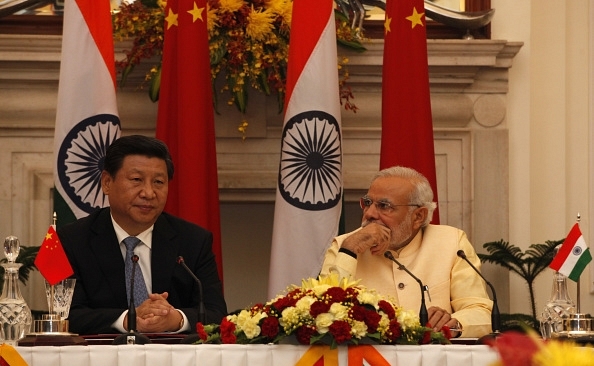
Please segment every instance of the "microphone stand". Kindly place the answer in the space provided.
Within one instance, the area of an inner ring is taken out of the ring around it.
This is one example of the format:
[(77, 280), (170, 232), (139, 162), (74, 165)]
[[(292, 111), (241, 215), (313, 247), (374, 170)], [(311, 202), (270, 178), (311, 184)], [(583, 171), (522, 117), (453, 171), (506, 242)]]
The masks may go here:
[[(206, 312), (204, 303), (203, 298), (203, 289), (201, 281), (198, 278), (186, 264), (182, 256), (178, 256), (177, 261), (195, 281), (198, 287), (199, 293), (198, 318), (198, 321), (204, 325), (206, 324)], [(181, 344), (193, 344), (199, 340), (199, 336), (195, 333), (196, 334), (191, 334), (182, 339)]]
[(457, 252), (457, 256), (463, 259), (485, 282), (491, 290), (493, 298), (493, 305), (491, 315), (492, 333), (483, 337), (479, 338), (478, 343), (483, 343), (487, 339), (491, 339), (495, 338), (500, 335), (501, 327), (501, 318), (497, 300), (496, 293), (494, 287), (481, 273), (468, 259), (464, 251), (459, 249)]
[(425, 302), (424, 292), (428, 290), (427, 286), (424, 286), (420, 279), (411, 273), (406, 267), (396, 260), (390, 251), (384, 252), (384, 256), (397, 264), (399, 270), (403, 270), (419, 283), (421, 291), (421, 303), (419, 315), (420, 322), (422, 326), (426, 326), (428, 322), (428, 313)]
[(134, 301), (134, 281), (136, 266), (139, 258), (136, 254), (131, 257), (132, 263), (132, 270), (130, 288), (130, 292), (129, 307), (127, 316), (128, 320), (128, 332), (120, 335), (115, 338), (112, 343), (114, 345), (120, 345), (124, 344), (128, 345), (141, 344), (139, 345), (151, 343), (150, 339), (146, 336), (137, 332), (136, 331), (136, 311)]

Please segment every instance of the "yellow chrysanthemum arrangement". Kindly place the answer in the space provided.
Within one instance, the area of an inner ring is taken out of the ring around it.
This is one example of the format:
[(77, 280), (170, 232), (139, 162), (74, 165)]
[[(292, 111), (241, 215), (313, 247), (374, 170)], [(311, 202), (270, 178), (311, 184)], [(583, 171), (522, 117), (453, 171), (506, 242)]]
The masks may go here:
[[(283, 108), (291, 17), (293, 4), (292, 0), (207, 0), (210, 61), (213, 82), (220, 77), (225, 77), (225, 82), (220, 92), (229, 92), (228, 104), (237, 106), (240, 112), (245, 113), (248, 105), (248, 91), (250, 87), (268, 95), (277, 92), (279, 113)], [(129, 4), (124, 2), (114, 16), (114, 32), (116, 39), (121, 40), (129, 38), (133, 39), (132, 49), (126, 51), (126, 59), (117, 62), (117, 68), (121, 71), (123, 80), (141, 60), (161, 55), (163, 46), (163, 23), (165, 2), (158, 0), (141, 0)], [(336, 11), (337, 40), (341, 45), (360, 51), (365, 50), (359, 41), (359, 30), (351, 28), (343, 14)], [(340, 77), (340, 97), (347, 110), (357, 111), (357, 107), (350, 100), (354, 97), (346, 84), (348, 73), (346, 66), (348, 59), (344, 57), (337, 61)], [(158, 99), (160, 66), (154, 66), (147, 77), (150, 83), (149, 93), (153, 102)], [(243, 121), (239, 128), (245, 132), (248, 123)]]
[(527, 334), (512, 331), (505, 332), (497, 338), (488, 342), (490, 346), (496, 349), (501, 359), (491, 366), (513, 366), (517, 365), (540, 366), (594, 366), (594, 349), (588, 346), (586, 347), (580, 346), (570, 340), (553, 339), (545, 341), (538, 335), (534, 332), (529, 330)]

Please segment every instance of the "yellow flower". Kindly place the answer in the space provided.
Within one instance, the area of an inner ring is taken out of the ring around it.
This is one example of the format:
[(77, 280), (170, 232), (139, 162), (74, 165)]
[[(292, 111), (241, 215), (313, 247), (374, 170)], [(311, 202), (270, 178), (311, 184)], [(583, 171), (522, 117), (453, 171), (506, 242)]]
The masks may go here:
[(357, 286), (360, 280), (352, 280), (349, 278), (341, 278), (338, 273), (333, 272), (325, 276), (321, 276), (316, 279), (312, 278), (302, 280), (302, 289), (313, 289), (319, 286), (324, 285), (328, 287), (340, 287), (344, 289), (351, 287)]
[(244, 1), (242, 0), (220, 0), (220, 6), (222, 10), (229, 12), (234, 12), (238, 10), (244, 5)]
[(533, 365), (538, 366), (594, 366), (594, 349), (587, 347), (579, 347), (575, 344), (571, 342), (555, 341), (550, 341), (535, 354), (533, 358)]
[(283, 19), (283, 24), (290, 27), (292, 18), (292, 10), (293, 2), (290, 0), (269, 0), (268, 5), (269, 9)]
[(248, 36), (256, 41), (262, 41), (271, 36), (273, 28), (273, 23), (275, 16), (269, 9), (263, 11), (259, 11), (255, 10), (252, 4), (250, 16), (249, 14), (248, 18), (248, 22), (246, 26), (246, 32), (247, 36)]

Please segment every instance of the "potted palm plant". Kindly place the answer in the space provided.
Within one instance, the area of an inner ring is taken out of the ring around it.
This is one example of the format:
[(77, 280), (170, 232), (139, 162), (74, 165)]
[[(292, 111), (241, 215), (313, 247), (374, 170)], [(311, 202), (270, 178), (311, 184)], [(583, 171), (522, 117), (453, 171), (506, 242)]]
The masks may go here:
[(543, 244), (532, 244), (524, 253), (519, 247), (502, 240), (483, 244), (483, 248), (485, 248), (490, 254), (478, 254), (481, 261), (496, 264), (518, 275), (525, 280), (528, 288), (529, 298), (531, 309), (531, 314), (501, 314), (503, 330), (520, 327), (523, 323), (537, 330), (539, 329), (539, 324), (536, 311), (534, 288), (534, 282), (537, 276), (545, 270), (549, 266), (555, 255), (555, 249), (558, 245), (562, 244), (565, 239), (553, 241), (547, 241)]

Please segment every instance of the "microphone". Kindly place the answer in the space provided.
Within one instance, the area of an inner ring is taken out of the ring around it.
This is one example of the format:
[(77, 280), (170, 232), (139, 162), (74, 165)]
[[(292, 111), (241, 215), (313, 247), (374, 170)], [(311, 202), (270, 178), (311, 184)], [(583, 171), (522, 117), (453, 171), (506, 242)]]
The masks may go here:
[(501, 329), (501, 320), (500, 313), (498, 307), (496, 293), (494, 287), (480, 272), (468, 259), (464, 251), (459, 249), (457, 252), (457, 256), (461, 258), (468, 263), (473, 270), (481, 277), (490, 288), (493, 296), (493, 306), (491, 316), (492, 330), (494, 334), (498, 334)]
[(406, 267), (396, 260), (390, 251), (385, 251), (383, 256), (394, 262), (399, 266), (398, 269), (403, 270), (419, 283), (421, 291), (421, 305), (419, 314), (420, 322), (422, 326), (426, 326), (428, 322), (428, 313), (425, 302), (424, 291), (428, 291), (427, 286), (424, 286), (420, 279), (411, 273)]
[(129, 307), (127, 316), (128, 322), (128, 332), (124, 334), (118, 336), (113, 340), (112, 344), (115, 345), (125, 344), (129, 345), (140, 344), (146, 344), (151, 343), (150, 339), (146, 336), (142, 334), (136, 332), (136, 311), (134, 301), (134, 281), (136, 268), (139, 257), (135, 254), (131, 256), (132, 264), (132, 271), (131, 275)]
[(206, 323), (206, 313), (203, 298), (203, 289), (201, 281), (198, 278), (185, 263), (183, 256), (178, 256), (177, 263), (181, 265), (189, 274), (194, 280), (197, 283), (199, 291), (199, 296), (198, 317), (198, 321), (205, 325)]
[[(188, 273), (194, 280), (197, 283), (199, 291), (198, 319), (204, 326), (206, 323), (206, 313), (203, 298), (203, 290), (201, 281), (198, 278), (185, 263), (183, 256), (178, 256), (177, 263), (181, 265)], [(199, 339), (198, 334), (190, 334), (181, 340), (180, 344), (192, 344), (196, 343)]]

